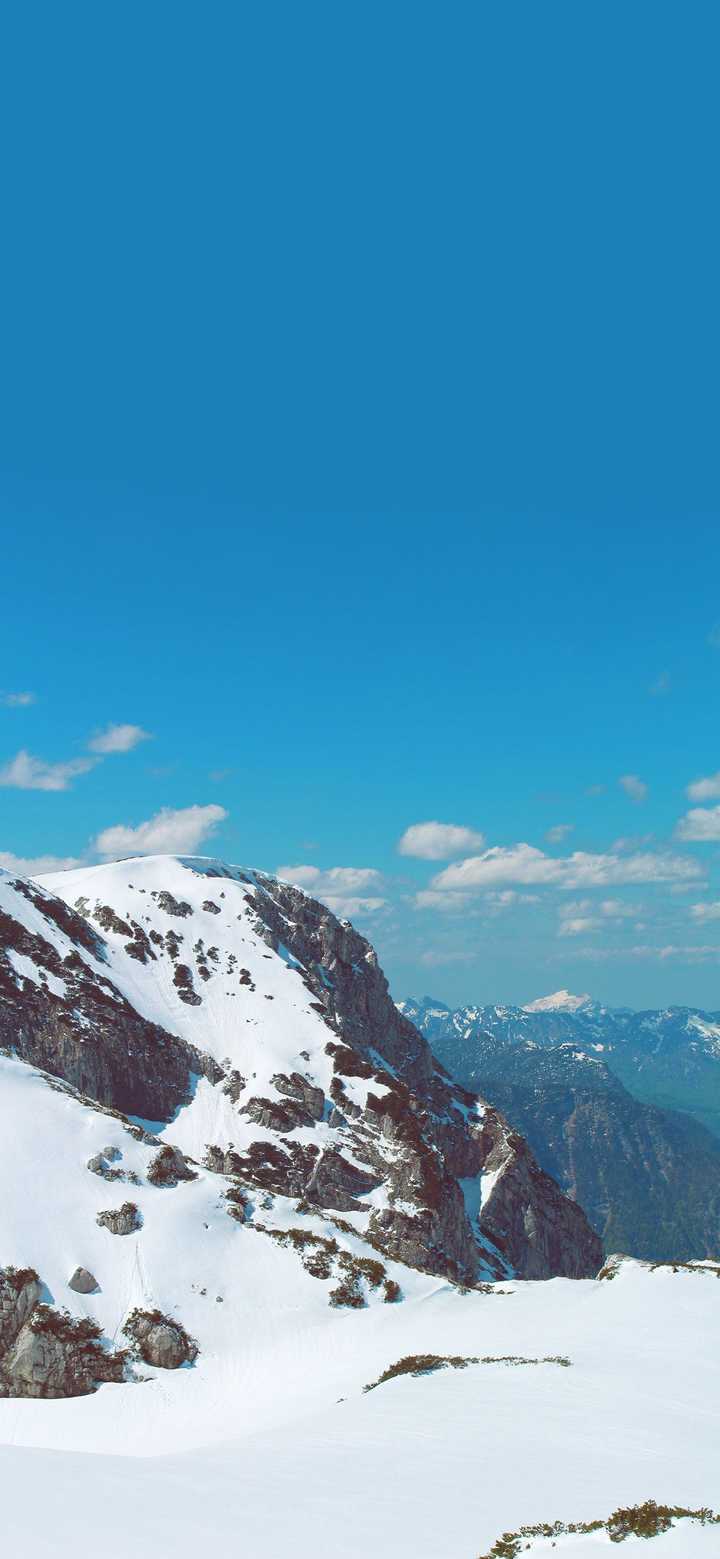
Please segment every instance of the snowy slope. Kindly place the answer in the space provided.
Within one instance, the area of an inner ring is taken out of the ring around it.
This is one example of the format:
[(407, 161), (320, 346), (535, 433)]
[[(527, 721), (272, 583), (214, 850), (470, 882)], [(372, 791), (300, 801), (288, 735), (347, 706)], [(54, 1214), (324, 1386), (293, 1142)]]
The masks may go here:
[[(500, 1533), (545, 1520), (586, 1521), (649, 1498), (690, 1506), (720, 1505), (716, 1452), (720, 1427), (720, 1286), (714, 1268), (656, 1269), (623, 1260), (600, 1280), (501, 1281), (470, 1290), (368, 1241), (376, 1213), (430, 1230), (423, 1154), (453, 1159), (454, 1175), (432, 1180), (433, 1196), (449, 1198), (442, 1228), (456, 1234), (453, 1185), (462, 1186), (473, 1220), (481, 1206), (541, 1217), (545, 1194), (562, 1235), (563, 1199), (545, 1188), (506, 1129), (443, 1078), (414, 1030), (386, 1014), (386, 995), (365, 943), (297, 894), (207, 862), (168, 862), (165, 858), (70, 874), (51, 885), (84, 912), (64, 922), (57, 902), (0, 877), (0, 913), (6, 916), (0, 995), (9, 1035), (38, 1020), (52, 1059), (86, 1068), (87, 1078), (113, 1091), (117, 1076), (99, 1068), (99, 1052), (129, 1043), (139, 1067), (162, 1061), (165, 1094), (180, 1101), (163, 1120), (138, 1122), (6, 1049), (0, 1056), (0, 1268), (34, 1266), (50, 1303), (98, 1322), (109, 1347), (124, 1345), (124, 1325), (133, 1307), (162, 1311), (197, 1339), (196, 1362), (174, 1371), (135, 1363), (126, 1381), (66, 1400), (0, 1398), (0, 1497), (6, 1546), (26, 1559), (74, 1558), (80, 1545), (100, 1548), (105, 1559), (195, 1559), (203, 1549), (255, 1559), (367, 1559), (467, 1559), (488, 1552)], [(259, 1141), (288, 1153), (292, 1142), (367, 1173), (370, 1154), (383, 1161), (374, 1188), (350, 1196), (360, 1209), (337, 1207), (343, 1177), (314, 1202), (263, 1183), (263, 1164), (246, 1174), (251, 1147)], [(283, 1124), (284, 1085), (295, 1073), (324, 1098), (309, 1125)], [(183, 1146), (194, 1178), (167, 1187), (151, 1183), (153, 1166), (163, 1142)], [(418, 1375), (404, 1373), (364, 1391), (400, 1359), (427, 1354), (472, 1361)], [(138, 1230), (115, 1236), (96, 1217), (129, 1200), (139, 1209)], [(329, 1298), (353, 1262), (359, 1306), (336, 1308)], [(99, 1289), (82, 1296), (67, 1283), (78, 1265), (91, 1270)], [(206, 1053), (214, 1061), (183, 1094), (182, 1067)], [(308, 1241), (332, 1241), (326, 1271), (307, 1262)], [(273, 1127), (243, 1112), (246, 1099), (269, 1103)], [(707, 1529), (696, 1530), (683, 1553), (707, 1554)], [(477, 1129), (484, 1159), (478, 1174), (469, 1171)], [(591, 1559), (599, 1540), (578, 1539), (577, 1559)], [(673, 1556), (670, 1533), (647, 1551)], [(367, 1063), (369, 1033), (383, 1052)], [(388, 1304), (386, 1283), (397, 1283), (401, 1296)], [(491, 1248), (479, 1233), (475, 1260)], [(141, 959), (143, 930), (154, 955)]]
[[(695, 1507), (720, 1502), (716, 1455), (720, 1423), (720, 1286), (713, 1269), (655, 1270), (624, 1261), (607, 1281), (504, 1282), (490, 1292), (462, 1293), (449, 1283), (388, 1263), (403, 1288), (403, 1301), (389, 1306), (370, 1293), (364, 1310), (332, 1310), (326, 1301), (330, 1282), (308, 1276), (296, 1252), (251, 1226), (253, 1221), (331, 1232), (319, 1214), (302, 1215), (282, 1197), (241, 1225), (229, 1217), (222, 1198), (223, 1178), (198, 1169), (197, 1181), (162, 1190), (146, 1183), (153, 1146), (136, 1140), (118, 1118), (96, 1110), (15, 1059), (0, 1059), (0, 1169), (4, 1181), (0, 1235), (6, 1259), (36, 1264), (58, 1304), (97, 1318), (114, 1338), (132, 1304), (157, 1305), (183, 1321), (201, 1346), (195, 1366), (173, 1372), (145, 1369), (146, 1382), (103, 1387), (93, 1396), (54, 1402), (0, 1400), (0, 1488), (7, 1545), (30, 1559), (76, 1554), (79, 1530), (96, 1534), (107, 1559), (149, 1559), (161, 1552), (188, 1559), (209, 1544), (258, 1559), (292, 1553), (299, 1559), (359, 1559), (371, 1552), (394, 1559), (466, 1559), (486, 1551), (501, 1532), (546, 1519), (587, 1520), (649, 1497)], [(145, 1218), (139, 1233), (118, 1239), (96, 1225), (95, 1214), (128, 1192), (87, 1172), (87, 1156), (114, 1145), (142, 1183), (130, 1189)], [(367, 1395), (362, 1389), (400, 1358), (428, 1353), (493, 1358), (568, 1358), (571, 1363), (489, 1363), (388, 1380)], [(95, 1297), (70, 1293), (66, 1278), (78, 1262), (91, 1267), (101, 1286)], [(363, 1248), (340, 1229), (340, 1244)], [(674, 1552), (712, 1553), (706, 1544)]]

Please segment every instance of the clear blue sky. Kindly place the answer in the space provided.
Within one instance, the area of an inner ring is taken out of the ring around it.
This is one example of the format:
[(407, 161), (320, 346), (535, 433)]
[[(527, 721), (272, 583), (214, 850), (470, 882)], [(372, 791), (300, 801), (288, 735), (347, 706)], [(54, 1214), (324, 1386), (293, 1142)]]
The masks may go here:
[[(0, 379), (0, 770), (0, 849), (9, 858), (98, 858), (103, 850), (164, 840), (272, 869), (292, 865), (372, 934), (397, 994), (423, 987), (449, 999), (524, 1000), (563, 984), (641, 1006), (673, 1000), (720, 1007), (718, 824), (720, 633), (717, 425), (716, 11), (642, 7), (384, 7), (135, 6), (117, 10), (28, 6), (6, 22), (2, 106), (7, 167)], [(396, 849), (407, 828), (434, 820), (469, 834), (425, 834)]]

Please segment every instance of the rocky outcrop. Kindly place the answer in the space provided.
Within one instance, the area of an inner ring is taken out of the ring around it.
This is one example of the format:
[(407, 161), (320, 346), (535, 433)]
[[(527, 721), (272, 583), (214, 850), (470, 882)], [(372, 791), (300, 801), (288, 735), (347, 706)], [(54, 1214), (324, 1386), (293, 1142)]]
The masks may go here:
[(81, 1266), (76, 1268), (72, 1275), (68, 1280), (68, 1287), (73, 1291), (85, 1295), (95, 1293), (100, 1289), (96, 1277), (87, 1269)]
[[(223, 1073), (214, 1061), (175, 1035), (142, 1018), (125, 999), (103, 969), (106, 961), (104, 940), (81, 915), (34, 884), (21, 879), (11, 879), (18, 902), (18, 917), (0, 909), (0, 1047), (11, 1049), (24, 1060), (66, 1081), (81, 1093), (104, 1105), (152, 1120), (168, 1120), (190, 1098), (193, 1074), (219, 1080)], [(23, 924), (23, 901), (30, 903), (47, 924), (48, 935)], [(37, 972), (32, 978), (18, 973), (24, 966)]]
[[(613, 1071), (619, 1054), (644, 1035), (648, 1067), (658, 1065), (657, 1048), (670, 1045), (668, 1014), (657, 1014), (657, 1040), (648, 1045), (648, 1029), (625, 1021), (628, 1016), (590, 1007), (580, 1013), (520, 1012), (480, 1009), (493, 1026), (486, 1031), (467, 1012), (447, 1013), (434, 1043), (464, 1086), (480, 1088), (526, 1140), (540, 1165), (585, 1212), (602, 1239), (605, 1252), (621, 1247), (644, 1259), (689, 1260), (720, 1256), (720, 1140), (688, 1115), (636, 1099)], [(557, 1032), (574, 1030), (575, 1038), (552, 1044)], [(440, 1025), (441, 1015), (432, 1007), (434, 1026)], [(711, 1014), (704, 1027), (713, 1030)]]
[(142, 1216), (136, 1204), (126, 1201), (120, 1208), (104, 1210), (97, 1214), (96, 1221), (98, 1225), (107, 1229), (114, 1235), (123, 1236), (136, 1232), (142, 1227)]
[(537, 1165), (524, 1140), (493, 1111), (489, 1111), (482, 1128), (489, 1150), (484, 1159), (483, 1172), (491, 1181), (491, 1188), (482, 1206), (479, 1221), (481, 1230), (499, 1249), (515, 1271), (530, 1279), (544, 1279), (554, 1275), (575, 1278), (596, 1276), (602, 1264), (602, 1242), (590, 1226), (581, 1208), (561, 1193), (556, 1183)]
[(37, 1273), (32, 1269), (17, 1269), (12, 1266), (0, 1270), (0, 1357), (4, 1354), (14, 1342), (20, 1331), (39, 1302), (41, 1290), (41, 1285)]
[(159, 1368), (176, 1369), (195, 1360), (198, 1354), (198, 1346), (179, 1322), (164, 1315), (159, 1310), (147, 1311), (135, 1309), (125, 1322), (124, 1331), (134, 1344), (136, 1352), (145, 1363)]
[(153, 1185), (163, 1187), (174, 1187), (183, 1182), (191, 1181), (197, 1178), (195, 1171), (191, 1169), (183, 1153), (177, 1148), (165, 1143), (159, 1150), (148, 1167), (147, 1178)]
[[(241, 1123), (235, 1150), (225, 1101), (217, 1114), (223, 1143), (206, 1145), (208, 1166), (221, 1165), (242, 1188), (289, 1196), (327, 1213), (363, 1214), (359, 1229), (383, 1253), (466, 1284), (509, 1272), (545, 1277), (571, 1270), (589, 1276), (597, 1264), (582, 1213), (569, 1206), (549, 1179), (540, 1175), (520, 1139), (510, 1138), (503, 1122), (449, 1077), (413, 1024), (395, 1008), (373, 949), (352, 927), (301, 891), (275, 879), (209, 862), (169, 862), (170, 884), (155, 870), (148, 899), (114, 870), (109, 881), (98, 868), (98, 896), (74, 899), (94, 925), (62, 906), (66, 953), (48, 936), (46, 949), (21, 925), (14, 933), (20, 954), (7, 970), (13, 1021), (25, 1026), (21, 1052), (99, 1100), (146, 1119), (166, 1120), (190, 1098), (198, 1074), (220, 1085)], [(148, 1010), (158, 1012), (173, 981), (167, 1021), (178, 1021), (185, 1034), (204, 1030), (211, 995), (237, 1016), (238, 1034), (264, 1025), (265, 1002), (288, 990), (285, 1022), (290, 1031), (295, 1007), (318, 1014), (326, 1033), (325, 1052), (313, 1069), (308, 1050), (295, 1049), (290, 1032), (283, 1069), (241, 1075), (245, 1053), (237, 1048), (221, 1067), (179, 1038), (142, 1020), (111, 981), (114, 968), (126, 991), (141, 979)], [(503, 1153), (504, 1199), (518, 1198), (506, 1217), (498, 1181), (493, 1205), (477, 1219), (477, 1184), (495, 1149)], [(173, 1185), (188, 1177), (183, 1158), (165, 1147), (150, 1166), (150, 1183)], [(140, 921), (154, 958), (127, 983), (127, 958)], [(113, 1232), (128, 1233), (140, 1225), (126, 1216), (126, 1208), (102, 1213), (99, 1221)], [(263, 958), (282, 960), (292, 979), (265, 989)], [(132, 1178), (102, 1153), (89, 1166), (108, 1180)], [(31, 961), (47, 978), (22, 978)], [(199, 907), (227, 900), (219, 916)], [(127, 910), (136, 892), (139, 921)], [(176, 1007), (176, 993), (198, 1013)], [(208, 945), (208, 917), (218, 944)], [(567, 1235), (571, 1248), (559, 1252), (559, 1239)], [(507, 1159), (519, 1160), (511, 1178)]]
[[(125, 1375), (125, 1354), (113, 1352), (104, 1346), (100, 1327), (86, 1319), (76, 1319), (39, 1301), (43, 1284), (32, 1269), (19, 1270), (10, 1267), (0, 1270), (0, 1396), (50, 1399), (84, 1395), (94, 1391), (103, 1382), (120, 1382)], [(88, 1286), (79, 1287), (72, 1279), (70, 1285), (83, 1294), (92, 1291)], [(73, 1278), (83, 1274), (83, 1281), (93, 1276), (79, 1268)]]

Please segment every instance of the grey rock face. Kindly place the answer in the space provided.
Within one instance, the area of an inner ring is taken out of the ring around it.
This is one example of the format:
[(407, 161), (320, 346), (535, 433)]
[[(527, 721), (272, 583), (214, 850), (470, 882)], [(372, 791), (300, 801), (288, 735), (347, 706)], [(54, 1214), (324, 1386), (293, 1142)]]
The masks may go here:
[(190, 1168), (184, 1154), (177, 1148), (165, 1143), (160, 1149), (148, 1167), (147, 1178), (154, 1186), (175, 1187), (181, 1182), (191, 1181), (197, 1178), (196, 1173)]
[(141, 1358), (147, 1364), (166, 1369), (176, 1369), (187, 1363), (192, 1363), (198, 1355), (198, 1347), (179, 1322), (164, 1315), (159, 1311), (134, 1310), (123, 1327), (126, 1335), (132, 1339)]
[(41, 1286), (38, 1276), (32, 1269), (18, 1270), (12, 1267), (0, 1269), (0, 1355), (6, 1351), (15, 1340), (24, 1324), (39, 1302)]
[(142, 1227), (142, 1217), (136, 1204), (126, 1202), (120, 1208), (101, 1211), (97, 1216), (96, 1222), (102, 1227), (107, 1228), (113, 1235), (127, 1235), (137, 1231)]
[[(138, 1015), (101, 969), (106, 961), (105, 942), (84, 917), (38, 886), (22, 879), (15, 879), (20, 914), (23, 899), (28, 899), (48, 923), (48, 930), (60, 930), (71, 944), (65, 957), (53, 942), (27, 928), (8, 913), (0, 912), (0, 1045), (14, 1050), (21, 1058), (60, 1078), (99, 1103), (152, 1120), (167, 1120), (190, 1098), (192, 1073), (219, 1080), (223, 1073), (215, 1062), (180, 1039)], [(19, 985), (13, 964), (7, 955), (11, 950), (32, 960), (38, 969), (62, 982), (65, 995), (56, 993), (43, 984), (26, 981)]]
[[(562, 1194), (556, 1183), (540, 1171), (525, 1143), (492, 1109), (475, 1116), (475, 1097), (453, 1083), (412, 1023), (395, 1008), (372, 948), (355, 930), (298, 890), (269, 878), (260, 878), (252, 899), (260, 934), (273, 949), (282, 943), (303, 968), (299, 974), (341, 1043), (329, 1046), (336, 1074), (331, 1091), (334, 1106), (351, 1125), (353, 1157), (367, 1165), (368, 1180), (387, 1185), (389, 1206), (372, 1214), (368, 1233), (382, 1251), (415, 1266), (473, 1282), (480, 1255), (458, 1180), (475, 1178), (501, 1160), (506, 1166), (479, 1221), (479, 1234), (491, 1240), (500, 1253), (495, 1266), (498, 1277), (511, 1265), (520, 1276), (542, 1278), (558, 1275), (593, 1276), (601, 1264), (600, 1245), (581, 1209)], [(327, 1207), (352, 1206), (353, 1188), (338, 1170), (337, 1156), (326, 1152), (307, 1165), (296, 1155), (291, 1164), (263, 1167), (264, 1185), (298, 1194)], [(344, 1078), (375, 1078), (382, 1087), (361, 1112), (345, 1093)], [(252, 1153), (247, 1154), (239, 1172), (253, 1171)], [(304, 1174), (307, 1178), (301, 1192), (295, 1187)], [(494, 1257), (483, 1251), (491, 1268)]]
[(485, 1172), (500, 1171), (480, 1216), (481, 1229), (494, 1241), (516, 1270), (529, 1279), (560, 1275), (573, 1278), (596, 1276), (602, 1264), (602, 1243), (577, 1204), (561, 1194), (555, 1182), (539, 1168), (523, 1138), (511, 1130), (497, 1113), (490, 1110), (483, 1128), (490, 1146), (484, 1165)]
[[(121, 1381), (124, 1377), (125, 1359), (123, 1354), (109, 1352), (103, 1347), (100, 1328), (88, 1320), (78, 1319), (40, 1303), (41, 1282), (33, 1270), (0, 1269), (0, 1397), (58, 1398), (88, 1394), (104, 1381)], [(87, 1279), (95, 1280), (83, 1269), (77, 1269)], [(90, 1288), (82, 1287), (76, 1291), (89, 1292)]]
[(322, 1089), (315, 1086), (298, 1072), (293, 1072), (288, 1076), (284, 1074), (276, 1074), (271, 1080), (274, 1086), (289, 1099), (294, 1101), (302, 1106), (310, 1121), (319, 1121), (323, 1119), (325, 1101), (325, 1097)]
[(77, 1267), (68, 1281), (68, 1287), (75, 1292), (83, 1294), (90, 1294), (98, 1291), (99, 1286), (95, 1277), (89, 1270), (83, 1267)]

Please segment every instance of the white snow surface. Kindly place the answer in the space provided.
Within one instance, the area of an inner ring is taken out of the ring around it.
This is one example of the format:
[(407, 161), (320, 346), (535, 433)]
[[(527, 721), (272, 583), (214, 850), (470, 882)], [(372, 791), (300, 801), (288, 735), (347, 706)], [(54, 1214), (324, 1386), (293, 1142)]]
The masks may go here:
[[(376, 1256), (361, 1239), (277, 1196), (267, 1209), (256, 1196), (250, 1223), (239, 1224), (227, 1215), (224, 1178), (197, 1167), (197, 1180), (161, 1190), (146, 1180), (154, 1148), (134, 1139), (120, 1119), (92, 1107), (19, 1060), (0, 1055), (0, 1265), (35, 1266), (56, 1305), (99, 1320), (108, 1339), (122, 1343), (122, 1325), (132, 1307), (158, 1308), (180, 1320), (200, 1345), (196, 1364), (173, 1372), (143, 1368), (146, 1381), (104, 1386), (93, 1396), (63, 1401), (0, 1400), (0, 1501), (6, 1550), (25, 1559), (73, 1559), (85, 1547), (110, 1559), (194, 1559), (204, 1551), (253, 1559), (368, 1559), (476, 1559), (505, 1531), (546, 1520), (591, 1520), (645, 1500), (720, 1508), (720, 1285), (713, 1268), (657, 1269), (623, 1259), (609, 1281), (502, 1282), (489, 1292), (462, 1293), (451, 1284), (386, 1261), (404, 1296), (392, 1305), (370, 1290), (364, 1310), (332, 1309), (327, 1298), (334, 1283), (309, 1276), (295, 1251), (254, 1228), (252, 1222), (334, 1236), (345, 1250)], [(251, 972), (255, 994), (217, 977), (200, 988), (202, 1007), (184, 1008), (168, 974), (160, 981), (124, 953), (122, 936), (103, 931), (112, 953), (108, 975), (139, 1011), (225, 1060), (256, 1072), (252, 1092), (270, 1092), (269, 1076), (307, 1050), (322, 1086), (327, 1030), (296, 973), (253, 932), (240, 879), (208, 880), (206, 863), (162, 859), (66, 873), (43, 882), (72, 903), (84, 896), (162, 930), (187, 934), (190, 920), (168, 919), (149, 896), (159, 887), (194, 905), (190, 935), (235, 956)], [(243, 1127), (220, 1091), (200, 1080), (193, 1101), (162, 1134), (192, 1154), (224, 1131), (239, 1145)], [(572, 1365), (495, 1363), (391, 1380), (366, 1395), (362, 1389), (401, 1357), (418, 1354), (568, 1357)], [(717, 1528), (697, 1528), (642, 1544), (648, 1559), (718, 1554)], [(136, 1201), (144, 1222), (137, 1234), (116, 1237), (95, 1223), (98, 1211)], [(87, 1169), (87, 1160), (107, 1146), (120, 1151), (115, 1167), (135, 1173), (141, 1184), (108, 1183)], [(555, 1541), (565, 1559), (588, 1559), (608, 1545), (600, 1536)], [(68, 1279), (78, 1264), (94, 1272), (100, 1292), (84, 1297), (69, 1290)], [(220, 905), (220, 916), (201, 910), (205, 899)]]
[(522, 1011), (529, 1012), (554, 1011), (552, 1010), (575, 1012), (591, 1001), (591, 997), (586, 993), (580, 996), (575, 996), (565, 989), (563, 989), (545, 997), (538, 998), (529, 1003), (523, 1005)]

